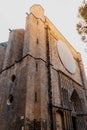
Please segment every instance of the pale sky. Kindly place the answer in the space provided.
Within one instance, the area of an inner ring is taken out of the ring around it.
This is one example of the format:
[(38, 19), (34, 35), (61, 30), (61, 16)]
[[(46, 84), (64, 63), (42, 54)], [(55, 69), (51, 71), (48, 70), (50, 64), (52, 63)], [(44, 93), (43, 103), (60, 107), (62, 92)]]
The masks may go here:
[(45, 14), (51, 21), (56, 27), (70, 43), (75, 49), (81, 53), (83, 61), (85, 67), (86, 73), (87, 75), (87, 55), (84, 50), (86, 47), (87, 49), (87, 45), (81, 41), (80, 37), (77, 32), (76, 29), (76, 23), (80, 20), (77, 17), (78, 13), (78, 9), (82, 2), (82, 0), (6, 0), (1, 0), (0, 7), (0, 42), (7, 41), (8, 39), (9, 33), (8, 29), (10, 28), (12, 29), (21, 28), (25, 28), (26, 12), (29, 12), (30, 7), (34, 4), (39, 4), (44, 8), (45, 12)]

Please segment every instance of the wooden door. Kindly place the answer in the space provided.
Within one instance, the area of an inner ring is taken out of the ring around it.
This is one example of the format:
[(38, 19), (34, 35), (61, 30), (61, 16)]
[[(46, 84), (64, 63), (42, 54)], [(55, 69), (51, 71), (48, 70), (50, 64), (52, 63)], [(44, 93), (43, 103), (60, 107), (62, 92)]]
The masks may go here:
[(58, 111), (56, 114), (56, 130), (63, 130), (62, 117), (62, 116)]

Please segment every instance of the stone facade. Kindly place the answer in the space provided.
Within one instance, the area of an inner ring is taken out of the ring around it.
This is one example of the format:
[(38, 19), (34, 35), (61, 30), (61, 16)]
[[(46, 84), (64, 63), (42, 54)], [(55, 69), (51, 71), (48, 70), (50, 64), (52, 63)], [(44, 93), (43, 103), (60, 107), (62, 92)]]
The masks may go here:
[[(81, 57), (79, 53), (75, 51), (73, 47), (70, 44), (55, 27), (45, 15), (44, 17), (44, 12), (43, 8), (39, 5), (33, 5), (30, 10), (30, 14), (26, 18), (26, 25), (25, 29), (16, 29), (9, 33), (9, 37), (8, 44), (1, 44), (0, 47), (0, 105), (0, 130), (87, 130), (87, 91), (86, 93), (87, 87), (86, 80), (83, 66)], [(75, 62), (76, 68), (76, 72), (73, 74), (68, 71), (64, 66), (59, 56), (57, 48), (57, 43), (60, 39), (69, 49), (73, 56)]]

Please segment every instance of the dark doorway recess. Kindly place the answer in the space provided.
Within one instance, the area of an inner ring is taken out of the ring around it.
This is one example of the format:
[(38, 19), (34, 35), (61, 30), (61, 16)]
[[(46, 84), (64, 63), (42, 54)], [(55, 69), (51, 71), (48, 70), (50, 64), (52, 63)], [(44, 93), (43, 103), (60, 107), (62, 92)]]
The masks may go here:
[(77, 130), (76, 127), (76, 117), (73, 116), (72, 119), (73, 130)]

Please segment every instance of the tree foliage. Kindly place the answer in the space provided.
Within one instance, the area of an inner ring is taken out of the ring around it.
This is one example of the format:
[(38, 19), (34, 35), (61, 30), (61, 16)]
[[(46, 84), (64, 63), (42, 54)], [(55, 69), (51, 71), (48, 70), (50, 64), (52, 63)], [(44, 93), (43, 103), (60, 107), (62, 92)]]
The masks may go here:
[(79, 34), (81, 35), (81, 39), (85, 42), (87, 42), (87, 1), (86, 3), (84, 2), (81, 7), (79, 7), (78, 13), (80, 14), (78, 15), (80, 19), (79, 23), (77, 23), (76, 27)]
[(87, 3), (85, 4), (81, 7), (79, 8), (79, 12), (81, 16), (82, 16), (86, 23), (87, 23)]

